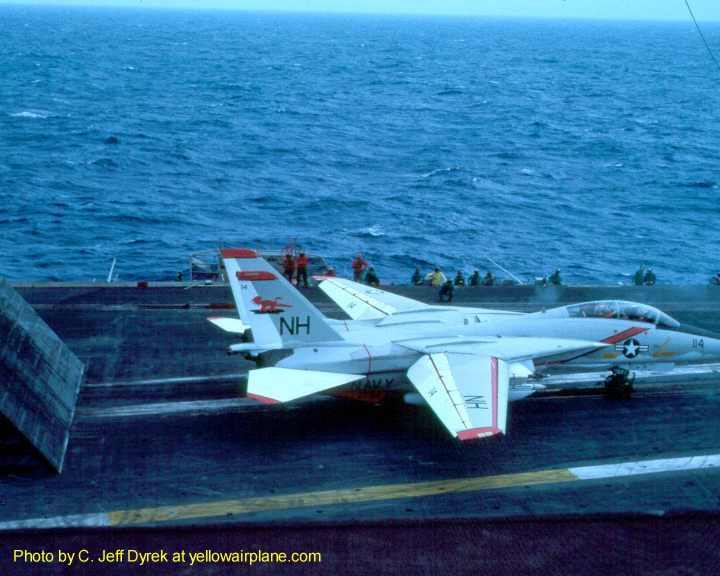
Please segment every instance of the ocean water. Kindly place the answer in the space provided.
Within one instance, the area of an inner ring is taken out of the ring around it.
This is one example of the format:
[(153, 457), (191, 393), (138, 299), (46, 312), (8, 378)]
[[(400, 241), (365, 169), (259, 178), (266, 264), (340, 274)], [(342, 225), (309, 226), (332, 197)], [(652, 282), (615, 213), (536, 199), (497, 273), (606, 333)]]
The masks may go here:
[[(293, 242), (325, 256), (346, 274), (353, 253), (363, 251), (385, 281), (407, 281), (414, 267), (441, 266), (447, 271), (489, 268), (488, 257), (526, 279), (560, 268), (566, 281), (578, 283), (625, 283), (641, 262), (653, 266), (661, 282), (703, 283), (720, 268), (720, 79), (691, 24), (304, 15), (2, 6), (0, 20), (0, 275), (16, 280), (104, 279), (115, 256), (120, 279), (170, 279), (187, 265), (189, 253), (225, 245), (279, 248)], [(709, 42), (720, 51), (720, 26), (704, 25)]]

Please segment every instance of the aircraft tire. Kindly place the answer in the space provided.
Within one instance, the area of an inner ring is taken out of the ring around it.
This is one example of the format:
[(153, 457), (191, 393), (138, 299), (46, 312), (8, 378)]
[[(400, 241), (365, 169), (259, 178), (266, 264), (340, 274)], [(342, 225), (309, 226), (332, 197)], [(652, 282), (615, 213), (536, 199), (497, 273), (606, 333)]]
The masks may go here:
[(604, 388), (606, 398), (613, 400), (626, 400), (631, 398), (634, 388), (632, 383), (629, 379), (620, 377), (617, 375), (612, 375), (605, 379)]

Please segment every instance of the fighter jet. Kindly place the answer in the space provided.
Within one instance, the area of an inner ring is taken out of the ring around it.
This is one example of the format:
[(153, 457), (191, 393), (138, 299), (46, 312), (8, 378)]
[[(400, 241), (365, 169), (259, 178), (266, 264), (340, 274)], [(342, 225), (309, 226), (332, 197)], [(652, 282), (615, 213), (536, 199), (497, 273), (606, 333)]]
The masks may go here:
[(348, 314), (349, 320), (328, 319), (255, 250), (249, 249), (222, 249), (221, 255), (240, 319), (211, 320), (220, 327), (238, 333), (249, 327), (253, 340), (232, 345), (228, 350), (256, 360), (261, 367), (249, 370), (247, 396), (267, 404), (284, 403), (321, 392), (377, 402), (393, 394), (401, 394), (408, 403), (426, 403), (451, 435), (463, 442), (507, 432), (508, 402), (527, 397), (542, 387), (533, 376), (558, 365), (619, 371), (660, 364), (665, 365), (720, 357), (720, 340), (680, 331), (680, 323), (661, 311), (645, 304), (613, 300), (582, 303), (531, 313), (428, 304), (340, 278), (324, 278), (318, 286)]

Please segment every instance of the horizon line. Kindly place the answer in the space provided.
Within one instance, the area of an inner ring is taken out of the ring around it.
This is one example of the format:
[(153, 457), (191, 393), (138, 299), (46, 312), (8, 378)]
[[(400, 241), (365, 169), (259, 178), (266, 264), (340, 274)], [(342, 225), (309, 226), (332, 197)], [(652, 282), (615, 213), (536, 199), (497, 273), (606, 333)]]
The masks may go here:
[[(234, 12), (252, 14), (303, 14), (319, 16), (367, 16), (390, 17), (436, 17), (457, 18), (556, 21), (617, 22), (692, 23), (691, 18), (654, 17), (648, 18), (563, 15), (538, 15), (526, 16), (511, 14), (481, 14), (477, 13), (429, 11), (409, 12), (405, 11), (349, 10), (340, 9), (322, 10), (282, 8), (249, 8), (226, 6), (198, 6), (194, 4), (167, 5), (141, 1), (136, 3), (122, 2), (98, 5), (80, 0), (74, 0), (55, 2), (36, 2), (0, 0), (0, 7), (51, 8), (83, 8), (104, 10), (109, 9), (118, 9), (189, 12)], [(702, 19), (701, 23), (715, 24), (720, 23), (720, 19)]]

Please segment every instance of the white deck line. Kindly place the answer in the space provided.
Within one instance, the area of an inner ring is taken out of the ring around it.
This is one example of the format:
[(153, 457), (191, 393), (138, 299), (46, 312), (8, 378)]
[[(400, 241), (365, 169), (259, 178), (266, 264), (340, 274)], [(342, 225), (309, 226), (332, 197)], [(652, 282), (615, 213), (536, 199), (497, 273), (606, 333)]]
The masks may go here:
[(575, 467), (567, 469), (580, 480), (602, 479), (635, 476), (639, 475), (704, 469), (720, 467), (720, 453), (710, 455), (699, 455), (687, 457), (628, 462), (591, 466)]
[(87, 527), (110, 527), (109, 515), (105, 513), (94, 513), (92, 514), (83, 514), (60, 516), (45, 518), (36, 518), (12, 521), (0, 522), (0, 531), (5, 530), (42, 529), (64, 528)]
[(114, 381), (86, 384), (82, 388), (102, 388), (142, 386), (146, 386), (172, 384), (187, 384), (223, 381), (247, 378), (247, 371), (245, 372), (224, 374), (197, 376), (173, 377), (157, 379), (144, 379), (128, 381)]
[(149, 403), (117, 406), (105, 408), (87, 408), (79, 407), (76, 412), (77, 417), (84, 419), (97, 418), (128, 417), (177, 414), (211, 414), (241, 409), (250, 407), (256, 409), (260, 408), (257, 402), (247, 398), (224, 398), (226, 399)]

